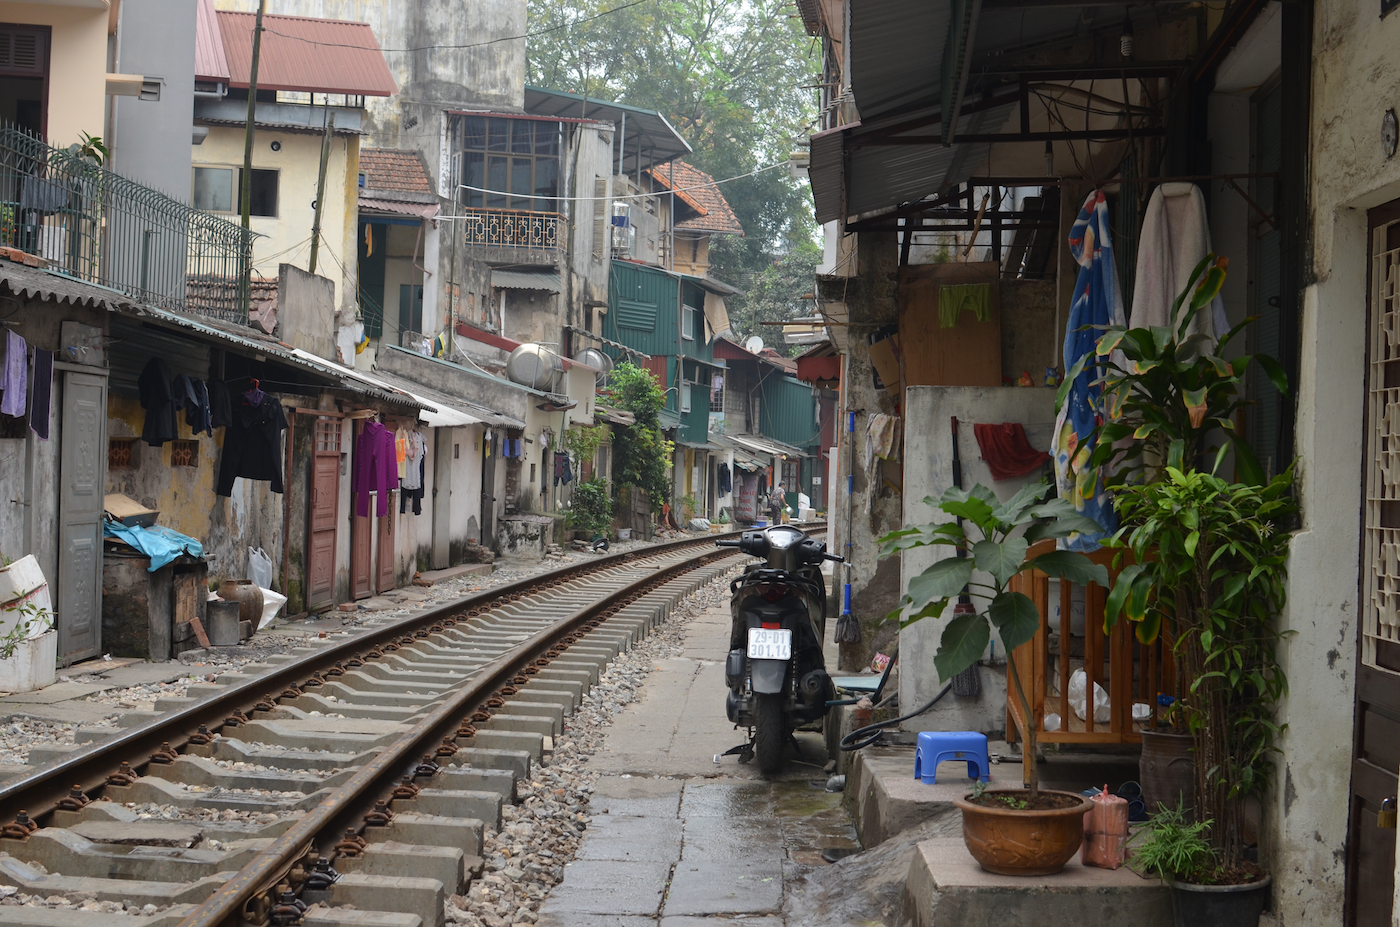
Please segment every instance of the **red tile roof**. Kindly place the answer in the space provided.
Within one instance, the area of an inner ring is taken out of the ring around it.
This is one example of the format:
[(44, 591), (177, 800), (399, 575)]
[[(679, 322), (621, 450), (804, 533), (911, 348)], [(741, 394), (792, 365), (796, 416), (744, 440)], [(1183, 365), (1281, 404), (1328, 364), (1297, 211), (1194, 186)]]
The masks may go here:
[[(258, 77), (258, 89), (391, 97), (397, 89), (371, 27), (365, 23), (265, 14)], [(233, 87), (248, 87), (255, 14), (218, 10), (217, 21)]]
[(365, 189), (386, 193), (393, 192), (435, 195), (436, 191), (419, 152), (411, 150), (376, 148), (362, 148), (359, 155), (359, 170), (365, 174)]
[(657, 168), (651, 175), (662, 189), (670, 189), (671, 166), (674, 166), (674, 182), (677, 198), (686, 204), (696, 215), (677, 223), (677, 229), (743, 235), (744, 229), (718, 186), (710, 175), (682, 161), (675, 161), (663, 168)]

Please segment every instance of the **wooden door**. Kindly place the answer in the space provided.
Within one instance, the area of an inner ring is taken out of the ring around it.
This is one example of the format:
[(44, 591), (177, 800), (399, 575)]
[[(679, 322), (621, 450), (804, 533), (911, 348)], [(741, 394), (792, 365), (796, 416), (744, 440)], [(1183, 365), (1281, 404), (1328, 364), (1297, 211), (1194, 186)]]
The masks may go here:
[(64, 666), (101, 653), (102, 549), (106, 452), (107, 376), (84, 367), (82, 372), (64, 371), (60, 451), (59, 562), (55, 597), (59, 664)]
[[(375, 500), (371, 497), (369, 510), (372, 515), (363, 517), (358, 515), (359, 498), (352, 498), (351, 513), (351, 536), (350, 583), (352, 599), (361, 599), (373, 595), (371, 556), (371, 547), (373, 526), (372, 522)], [(359, 437), (363, 430), (363, 422), (355, 422), (354, 431), (356, 453), (359, 448)]]
[(482, 546), (493, 547), (494, 529), (496, 462), (504, 432), (502, 429), (494, 433), (483, 433), (482, 444), (481, 492), (479, 519), (480, 533), (478, 541)]
[(396, 540), (396, 531), (395, 527), (397, 515), (395, 508), (397, 493), (390, 491), (388, 495), (388, 510), (386, 515), (378, 518), (377, 556), (377, 591), (381, 593), (396, 588), (397, 584), (395, 564), (396, 560), (395, 544)]
[(337, 513), (340, 494), (340, 469), (341, 423), (338, 419), (318, 418), (315, 422), (314, 444), (308, 525), (307, 564), (307, 610), (313, 611), (333, 604), (337, 541)]
[(1378, 813), (1384, 800), (1396, 797), (1400, 764), (1400, 609), (1400, 413), (1400, 341), (1394, 334), (1400, 324), (1400, 288), (1394, 284), (1400, 272), (1400, 204), (1399, 200), (1370, 212), (1371, 249), (1365, 467), (1366, 490), (1363, 517), (1361, 618), (1348, 823), (1345, 921), (1348, 927), (1392, 927), (1397, 830), (1378, 827)]

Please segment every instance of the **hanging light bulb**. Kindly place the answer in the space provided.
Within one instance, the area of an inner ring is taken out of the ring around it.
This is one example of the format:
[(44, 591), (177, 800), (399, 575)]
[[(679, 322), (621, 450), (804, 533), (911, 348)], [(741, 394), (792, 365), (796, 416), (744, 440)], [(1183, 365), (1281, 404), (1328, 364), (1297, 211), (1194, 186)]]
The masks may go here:
[(1054, 177), (1054, 156), (1053, 145), (1051, 141), (1045, 140), (1044, 155), (1045, 173), (1047, 177)]
[(1127, 58), (1131, 58), (1134, 50), (1134, 36), (1133, 27), (1130, 15), (1125, 10), (1125, 17), (1120, 36), (1120, 52), (1122, 57)]

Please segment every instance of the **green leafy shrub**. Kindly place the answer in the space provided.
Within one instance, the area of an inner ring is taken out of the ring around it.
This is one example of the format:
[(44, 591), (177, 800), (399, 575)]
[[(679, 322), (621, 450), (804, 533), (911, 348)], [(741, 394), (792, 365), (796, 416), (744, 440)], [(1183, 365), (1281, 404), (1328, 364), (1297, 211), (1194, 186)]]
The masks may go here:
[(591, 536), (606, 534), (612, 516), (612, 501), (606, 481), (598, 479), (580, 481), (575, 484), (566, 516), (566, 522), (570, 528), (586, 532)]

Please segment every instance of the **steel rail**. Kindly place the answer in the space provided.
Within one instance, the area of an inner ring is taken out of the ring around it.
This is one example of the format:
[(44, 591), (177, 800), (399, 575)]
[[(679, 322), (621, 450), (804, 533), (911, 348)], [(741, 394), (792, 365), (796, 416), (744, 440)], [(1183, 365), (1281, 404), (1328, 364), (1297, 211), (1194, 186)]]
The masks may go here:
[(423, 719), (341, 785), (335, 793), (302, 817), (185, 918), (179, 927), (217, 927), (245, 915), (245, 907), (277, 884), (320, 838), (323, 847), (335, 839), (363, 814), (366, 798), (389, 801), (397, 780), (413, 773), (419, 757), (453, 734), (476, 707), (495, 690), (507, 684), (546, 651), (583, 626), (596, 627), (622, 607), (670, 579), (718, 559), (734, 557), (739, 552), (727, 548), (667, 566), (658, 566), (653, 573), (626, 584), (541, 630), (477, 670), (463, 686), (455, 690)]
[[(201, 725), (216, 733), (236, 711), (250, 714), (270, 693), (274, 700), (287, 689), (305, 680), (313, 673), (431, 627), (461, 611), (472, 618), (499, 602), (515, 600), (526, 594), (600, 570), (708, 543), (732, 533), (665, 543), (642, 550), (627, 551), (541, 573), (453, 600), (420, 614), (361, 633), (242, 682), (232, 683), (222, 692), (187, 706), (166, 712), (159, 718), (99, 743), (94, 748), (0, 785), (0, 822), (11, 821), (23, 810), (33, 820), (43, 823), (75, 787), (91, 797), (105, 787), (119, 757), (147, 757), (167, 744), (178, 752)], [(150, 761), (129, 762), (134, 771), (142, 772)]]

